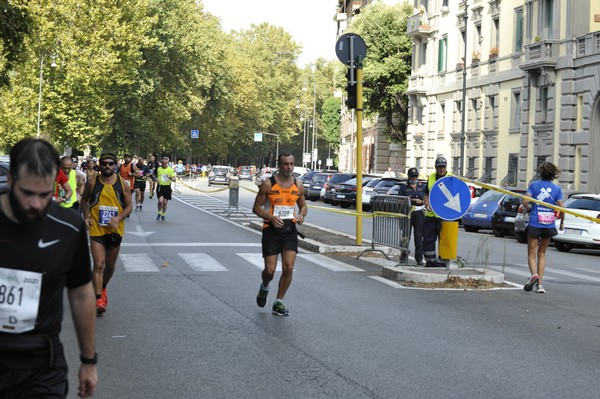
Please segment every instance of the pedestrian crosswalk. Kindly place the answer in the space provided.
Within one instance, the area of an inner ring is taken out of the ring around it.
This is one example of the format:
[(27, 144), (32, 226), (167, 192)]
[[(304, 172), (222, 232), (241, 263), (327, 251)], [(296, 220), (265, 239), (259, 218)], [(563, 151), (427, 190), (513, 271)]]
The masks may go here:
[[(224, 261), (204, 252), (181, 252), (167, 262), (163, 259), (158, 260), (152, 258), (148, 253), (121, 253), (119, 256), (120, 264), (127, 273), (133, 273), (160, 272), (165, 264), (179, 268), (183, 266), (197, 272), (226, 272), (231, 270), (231, 265), (223, 263)], [(297, 267), (316, 266), (334, 272), (363, 272), (364, 270), (344, 263), (323, 255), (315, 254), (302, 254), (298, 254), (295, 266)], [(239, 260), (244, 264), (255, 267), (259, 269), (263, 269), (264, 263), (261, 253), (254, 252), (234, 253), (240, 259), (230, 263), (240, 264)], [(277, 271), (281, 272), (281, 260), (278, 258)]]
[[(596, 283), (600, 283), (600, 277), (594, 275), (599, 272), (591, 269), (579, 268), (575, 268), (572, 270), (560, 270), (556, 268), (549, 267), (545, 269), (544, 280), (550, 282), (561, 282), (572, 281)], [(525, 264), (516, 264), (503, 267), (492, 267), (493, 270), (505, 273), (506, 280), (511, 280), (515, 282), (515, 276), (521, 279), (516, 282), (526, 281), (531, 275), (528, 266)]]
[(219, 199), (204, 195), (190, 195), (182, 194), (178, 195), (176, 199), (186, 203), (193, 207), (219, 215), (227, 216), (229, 220), (234, 220), (238, 222), (245, 223), (252, 221), (263, 221), (251, 212), (252, 210), (241, 206), (235, 207), (230, 206), (228, 202)]

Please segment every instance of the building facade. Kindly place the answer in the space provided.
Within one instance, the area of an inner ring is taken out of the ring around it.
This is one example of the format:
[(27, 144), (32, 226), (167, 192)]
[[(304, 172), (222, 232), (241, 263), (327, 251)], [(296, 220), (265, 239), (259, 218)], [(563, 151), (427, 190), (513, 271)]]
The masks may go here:
[[(360, 146), (362, 157), (363, 173), (376, 174), (382, 174), (391, 166), (397, 173), (404, 173), (407, 167), (405, 159), (405, 149), (401, 145), (389, 142), (385, 134), (386, 125), (385, 120), (373, 119), (363, 120), (363, 141)], [(340, 131), (341, 141), (338, 153), (340, 171), (356, 172), (356, 157), (357, 152), (355, 111), (342, 104)], [(359, 14), (362, 8), (372, 3), (374, 0), (339, 0), (337, 4), (337, 14), (335, 19), (337, 23), (337, 36), (344, 34), (353, 16)], [(388, 1), (386, 3), (392, 4), (400, 1)], [(341, 97), (344, 105), (345, 98)]]
[(596, 0), (477, 0), (459, 1), (437, 0), (413, 0), (415, 14), (409, 19), (407, 34), (413, 39), (413, 68), (408, 88), (410, 108), (406, 160), (427, 172), (432, 172), (435, 158), (439, 153), (446, 156), (454, 173), (461, 172), (466, 177), (505, 186), (525, 186), (535, 175), (537, 167), (542, 161), (551, 161), (563, 170), (558, 182), (565, 188), (596, 192), (600, 189), (600, 157), (593, 154), (600, 150), (600, 3)]

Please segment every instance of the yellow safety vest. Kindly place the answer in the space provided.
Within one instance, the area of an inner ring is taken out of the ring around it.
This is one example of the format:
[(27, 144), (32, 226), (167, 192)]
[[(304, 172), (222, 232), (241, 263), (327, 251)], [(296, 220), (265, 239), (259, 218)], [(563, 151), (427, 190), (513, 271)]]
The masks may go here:
[(69, 176), (68, 183), (72, 190), (72, 195), (70, 199), (70, 201), (60, 203), (61, 206), (65, 208), (71, 208), (77, 200), (77, 173), (75, 170), (71, 170)]
[[(435, 183), (438, 179), (435, 177), (437, 176), (436, 172), (433, 172), (433, 173), (429, 175), (427, 184), (428, 190), (429, 203), (431, 206), (431, 202), (430, 193)], [(440, 218), (432, 211), (426, 211), (425, 215), (429, 217), (435, 217)], [(443, 177), (452, 176), (452, 174), (448, 172), (447, 172), (445, 176), (441, 176)]]

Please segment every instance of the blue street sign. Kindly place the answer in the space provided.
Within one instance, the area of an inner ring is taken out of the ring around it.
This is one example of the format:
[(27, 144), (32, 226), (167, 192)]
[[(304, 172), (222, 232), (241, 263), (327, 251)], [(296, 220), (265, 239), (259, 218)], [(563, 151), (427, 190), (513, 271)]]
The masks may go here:
[(199, 138), (199, 130), (191, 130), (191, 138)]
[(460, 218), (465, 214), (469, 207), (471, 202), (471, 193), (466, 183), (456, 177), (448, 176), (436, 181), (429, 194), (431, 208), (437, 216), (444, 220), (455, 220)]

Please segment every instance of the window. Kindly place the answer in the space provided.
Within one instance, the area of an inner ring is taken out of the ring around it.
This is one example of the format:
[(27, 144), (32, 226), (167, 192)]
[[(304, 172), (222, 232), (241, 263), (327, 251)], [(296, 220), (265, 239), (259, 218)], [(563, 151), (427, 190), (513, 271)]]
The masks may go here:
[(500, 28), (499, 19), (493, 19), (492, 28), (492, 34), (493, 46), (491, 47), (499, 47), (500, 39)]
[(428, 6), (429, 0), (420, 0), (420, 4), (425, 10), (427, 12), (429, 11)]
[(553, 6), (554, 0), (545, 0), (543, 3), (543, 27), (544, 33), (546, 38), (551, 39), (553, 38), (552, 26), (553, 24)]
[(426, 65), (427, 59), (426, 57), (427, 53), (427, 43), (422, 43), (421, 47), (420, 66), (425, 65)]
[(512, 116), (511, 124), (511, 128), (515, 129), (519, 129), (520, 128), (521, 120), (521, 108), (520, 91), (513, 91), (513, 103), (511, 104)]
[(442, 72), (447, 70), (447, 35), (444, 35), (439, 41), (438, 46), (439, 44), (438, 51), (438, 72)]
[(439, 117), (440, 124), (439, 129), (439, 133), (443, 134), (445, 131), (445, 103), (441, 102), (440, 105), (440, 119)]
[(514, 153), (510, 154), (509, 153), (508, 164), (508, 172), (506, 180), (506, 185), (509, 186), (516, 186), (517, 184), (518, 159), (518, 154)]
[(418, 158), (415, 158), (416, 165), (415, 166), (420, 172), (422, 159), (421, 157), (416, 157)]
[(452, 160), (452, 173), (457, 174), (461, 172), (460, 169), (460, 158), (458, 157), (453, 157)]
[(541, 155), (536, 157), (536, 166), (535, 170), (537, 171), (539, 169), (540, 165), (546, 161), (547, 156), (545, 155)]
[(467, 174), (465, 177), (469, 179), (473, 179), (475, 176), (475, 157), (469, 157), (468, 159)]
[(514, 47), (515, 52), (521, 52), (523, 44), (523, 8), (519, 8), (515, 10), (515, 49)]
[(547, 121), (548, 107), (548, 88), (549, 87), (545, 86), (544, 87), (540, 87), (540, 123), (546, 123)]
[(485, 157), (484, 160), (485, 165), (484, 166), (484, 173), (480, 180), (481, 181), (485, 183), (487, 183), (491, 182), (492, 178), (493, 158), (494, 157)]

